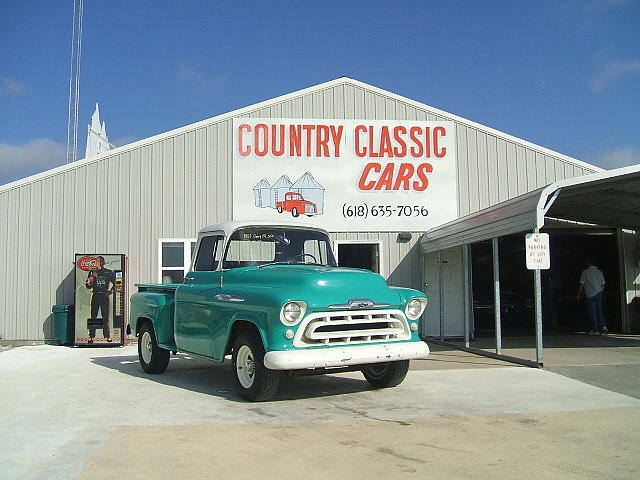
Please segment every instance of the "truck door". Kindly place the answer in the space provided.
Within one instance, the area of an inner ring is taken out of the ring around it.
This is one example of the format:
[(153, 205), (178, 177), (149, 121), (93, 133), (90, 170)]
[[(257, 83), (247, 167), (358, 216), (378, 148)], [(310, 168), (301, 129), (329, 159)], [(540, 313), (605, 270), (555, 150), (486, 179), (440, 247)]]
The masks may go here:
[(216, 334), (216, 328), (220, 328), (220, 323), (216, 317), (220, 312), (215, 306), (216, 302), (215, 298), (221, 291), (221, 272), (218, 268), (222, 254), (223, 242), (224, 237), (220, 235), (213, 235), (201, 238), (197, 251), (195, 262), (192, 263), (192, 269), (185, 278), (184, 283), (177, 289), (175, 299), (175, 307), (174, 328), (176, 345), (180, 350), (190, 352), (209, 357), (213, 357), (213, 339)]

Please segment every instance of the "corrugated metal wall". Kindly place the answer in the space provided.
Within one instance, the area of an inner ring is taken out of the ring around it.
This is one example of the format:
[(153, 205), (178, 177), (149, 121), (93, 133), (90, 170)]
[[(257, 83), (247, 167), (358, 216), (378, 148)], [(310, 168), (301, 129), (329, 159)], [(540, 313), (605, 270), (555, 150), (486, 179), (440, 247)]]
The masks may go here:
[[(52, 337), (51, 304), (73, 302), (73, 284), (72, 263), (75, 253), (93, 252), (126, 253), (129, 257), (129, 283), (157, 281), (158, 238), (190, 238), (201, 226), (230, 220), (232, 216), (232, 121), (230, 117), (201, 123), (174, 134), (169, 133), (146, 144), (138, 143), (92, 163), (84, 163), (16, 187), (0, 191), (0, 335), (4, 340), (44, 340)], [(464, 215), (560, 179), (590, 173), (590, 170), (463, 122), (456, 121), (458, 159), (459, 213)], [(270, 104), (237, 116), (264, 117), (424, 120), (451, 120), (443, 116), (345, 79), (286, 99), (275, 99)], [(334, 239), (382, 241), (384, 269), (393, 284), (420, 288), (421, 280), (416, 244), (420, 235), (416, 231), (410, 243), (396, 243), (397, 233), (334, 233)]]

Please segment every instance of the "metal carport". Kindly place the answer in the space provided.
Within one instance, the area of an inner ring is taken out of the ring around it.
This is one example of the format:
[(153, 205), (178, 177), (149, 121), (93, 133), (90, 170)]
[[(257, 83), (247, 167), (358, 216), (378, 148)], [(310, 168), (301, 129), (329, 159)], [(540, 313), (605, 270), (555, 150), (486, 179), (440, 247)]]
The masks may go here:
[[(498, 238), (508, 235), (525, 232), (538, 232), (545, 227), (559, 220), (636, 231), (640, 229), (640, 164), (555, 182), (547, 186), (461, 218), (426, 232), (420, 240), (420, 251), (421, 255), (438, 252), (442, 260), (442, 251), (449, 248), (463, 246), (464, 308), (464, 323), (465, 349), (474, 350), (469, 348), (469, 332), (473, 301), (471, 297), (469, 264), (471, 243), (492, 240), (493, 248), (493, 265), (496, 337), (496, 354), (502, 358), (500, 323), (500, 289), (498, 255)], [(543, 366), (543, 360), (541, 281), (540, 270), (534, 270), (536, 361), (532, 362), (522, 359), (512, 359), (528, 365)], [(444, 333), (445, 317), (443, 305), (442, 270), (440, 266), (440, 341), (445, 343)], [(482, 354), (489, 354), (483, 351), (476, 351)]]

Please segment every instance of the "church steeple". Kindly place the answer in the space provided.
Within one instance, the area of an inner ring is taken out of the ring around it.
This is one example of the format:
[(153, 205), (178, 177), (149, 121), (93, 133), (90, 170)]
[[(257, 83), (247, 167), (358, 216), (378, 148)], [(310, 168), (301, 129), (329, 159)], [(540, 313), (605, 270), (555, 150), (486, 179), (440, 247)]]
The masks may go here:
[(108, 139), (105, 122), (100, 119), (99, 105), (96, 103), (95, 110), (91, 118), (91, 122), (88, 127), (88, 131), (85, 155), (85, 158), (89, 158), (94, 157), (109, 150), (113, 147)]

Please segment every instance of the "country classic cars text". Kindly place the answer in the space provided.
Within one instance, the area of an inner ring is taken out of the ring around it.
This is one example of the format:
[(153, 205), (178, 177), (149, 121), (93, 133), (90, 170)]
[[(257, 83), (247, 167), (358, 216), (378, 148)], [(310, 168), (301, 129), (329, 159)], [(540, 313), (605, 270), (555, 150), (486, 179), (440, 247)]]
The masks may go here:
[(433, 160), (444, 159), (447, 155), (448, 128), (454, 128), (450, 122), (401, 122), (392, 122), (380, 125), (379, 121), (369, 123), (348, 121), (343, 124), (331, 121), (324, 123), (238, 123), (236, 133), (237, 153), (240, 157), (302, 159), (343, 159), (347, 160), (368, 159), (368, 163), (364, 165), (358, 179), (357, 186), (360, 191), (425, 191), (429, 185), (429, 177), (434, 171)]

